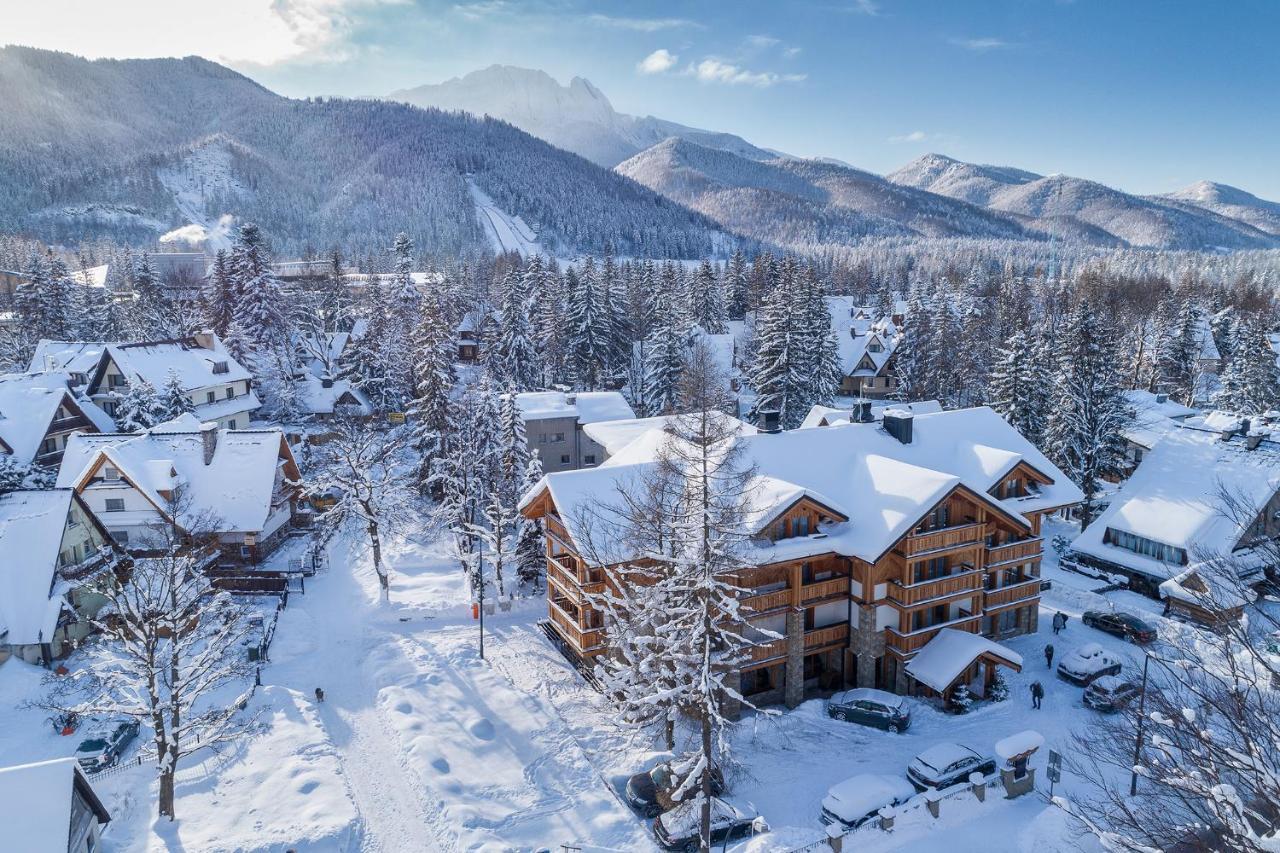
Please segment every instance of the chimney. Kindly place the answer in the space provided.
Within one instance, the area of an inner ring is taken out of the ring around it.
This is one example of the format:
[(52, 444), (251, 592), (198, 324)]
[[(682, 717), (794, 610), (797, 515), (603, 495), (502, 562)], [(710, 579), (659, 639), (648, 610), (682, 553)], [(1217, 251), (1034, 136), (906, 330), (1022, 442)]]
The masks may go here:
[(334, 383), (334, 379), (329, 375), (327, 374), (321, 377), (321, 382), (322, 388), (328, 389), (333, 387)]
[(203, 461), (206, 466), (210, 465), (214, 456), (217, 444), (218, 436), (218, 426), (216, 422), (205, 422), (200, 425), (200, 432), (203, 448)]
[(857, 422), (862, 423), (869, 423), (873, 422), (874, 418), (872, 414), (872, 403), (869, 401), (862, 401), (859, 405), (859, 410)]
[(759, 418), (758, 431), (768, 433), (777, 433), (781, 432), (780, 421), (780, 411), (760, 411)]
[(1168, 399), (1168, 393), (1157, 393), (1155, 396), (1155, 402), (1158, 404), (1162, 404), (1167, 403)]
[(566, 405), (572, 406), (576, 404), (576, 393), (570, 393), (565, 395), (565, 399)]
[(203, 330), (193, 333), (192, 338), (196, 345), (200, 348), (208, 350), (214, 349), (213, 338), (214, 340), (214, 334), (212, 330)]
[(1251, 430), (1251, 420), (1248, 418), (1243, 418), (1240, 423), (1239, 434), (1243, 436), (1248, 436)]
[(1260, 432), (1258, 433), (1248, 434), (1245, 439), (1245, 445), (1247, 450), (1256, 450), (1260, 445), (1266, 434)]
[(895, 408), (886, 410), (883, 416), (883, 425), (885, 430), (902, 444), (911, 444), (913, 435), (913, 414), (908, 410)]

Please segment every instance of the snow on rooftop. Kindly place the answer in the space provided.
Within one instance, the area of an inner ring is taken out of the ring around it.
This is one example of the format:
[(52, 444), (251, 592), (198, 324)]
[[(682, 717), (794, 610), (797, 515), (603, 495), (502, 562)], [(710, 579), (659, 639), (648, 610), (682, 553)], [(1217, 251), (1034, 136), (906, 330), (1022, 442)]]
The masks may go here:
[(5, 555), (0, 562), (0, 632), (8, 628), (7, 642), (14, 644), (29, 644), (51, 639), (62, 607), (61, 597), (50, 595), (72, 498), (71, 489), (55, 489), (43, 491), (16, 491), (0, 496), (0, 553)]
[[(638, 438), (654, 430), (663, 430), (679, 416), (672, 415), (662, 415), (653, 417), (622, 419), (596, 422), (584, 425), (583, 432), (602, 447), (610, 458), (620, 452)], [(738, 431), (740, 435), (754, 435), (757, 431), (754, 426), (739, 420)]]
[(128, 380), (139, 375), (159, 390), (164, 385), (171, 371), (177, 374), (184, 391), (192, 391), (212, 385), (222, 385), (251, 379), (251, 374), (228, 353), (216, 336), (212, 336), (212, 348), (199, 347), (194, 340), (149, 342), (107, 345), (108, 354)]
[(72, 803), (78, 765), (75, 758), (61, 758), (36, 763), (0, 768), (0, 820), (6, 849), (28, 853), (67, 853), (72, 816)]
[(517, 394), (517, 404), (525, 421), (558, 418), (576, 418), (581, 425), (606, 421), (635, 419), (635, 414), (621, 393), (615, 391), (593, 392), (576, 392), (545, 391), (541, 392), (526, 392)]
[[(806, 416), (800, 428), (811, 428), (819, 426), (853, 422), (858, 413), (857, 408), (845, 408), (814, 405)], [(941, 403), (936, 400), (919, 401), (907, 403), (898, 402), (868, 401), (871, 405), (872, 420), (882, 420), (885, 410), (892, 408), (905, 409), (916, 415), (929, 414), (944, 411)]]
[(940, 692), (944, 691), (976, 660), (983, 654), (989, 654), (1019, 667), (1023, 664), (1021, 655), (981, 635), (944, 627), (906, 665), (906, 671), (912, 678)]
[(1041, 748), (1044, 744), (1044, 738), (1040, 733), (1029, 729), (1011, 735), (995, 743), (995, 753), (1003, 760), (1008, 761), (1016, 757)]
[(1135, 415), (1133, 421), (1122, 431), (1126, 439), (1147, 449), (1151, 448), (1190, 417), (1199, 414), (1199, 410), (1180, 404), (1164, 395), (1158, 395), (1142, 389), (1136, 389), (1123, 392)]
[(103, 342), (77, 342), (42, 339), (38, 342), (28, 369), (32, 373), (52, 370), (88, 374), (94, 370), (108, 344)]
[(10, 449), (15, 460), (27, 465), (34, 460), (51, 423), (64, 399), (70, 399), (66, 374), (9, 374), (0, 377), (0, 441)]

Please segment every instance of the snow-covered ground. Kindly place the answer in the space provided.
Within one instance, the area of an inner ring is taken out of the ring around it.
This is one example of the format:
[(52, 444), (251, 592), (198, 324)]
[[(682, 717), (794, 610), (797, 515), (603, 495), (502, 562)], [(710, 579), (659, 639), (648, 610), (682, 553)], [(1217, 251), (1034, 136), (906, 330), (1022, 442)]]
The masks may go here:
[(478, 219), (493, 250), (500, 254), (507, 252), (516, 252), (525, 257), (546, 253), (545, 249), (538, 244), (536, 235), (520, 216), (510, 214), (498, 207), (495, 201), (469, 179), (468, 186), (475, 201)]
[[(536, 626), (546, 609), (538, 596), (486, 618), (486, 661), (478, 658), (478, 624), (472, 620), (463, 578), (444, 543), (393, 543), (391, 604), (378, 604), (376, 576), (359, 545), (332, 548), (330, 568), (308, 581), (306, 595), (293, 595), (283, 613), (253, 707), (262, 710), (264, 729), (222, 754), (194, 756), (179, 773), (176, 824), (154, 821), (154, 769), (147, 764), (103, 777), (96, 783), (115, 818), (105, 837), (111, 851), (411, 851), (580, 849), (651, 851), (648, 823), (629, 811), (619, 795), (627, 776), (663, 759), (654, 744), (615, 723), (611, 709), (561, 658)], [(1059, 656), (1086, 642), (1097, 642), (1138, 669), (1141, 650), (1079, 623), (1081, 611), (1110, 604), (1143, 613), (1165, 630), (1193, 630), (1159, 618), (1159, 604), (1127, 593), (1096, 594), (1101, 582), (1058, 570), (1056, 554), (1047, 553), (1044, 574), (1055, 583), (1044, 599), (1039, 634), (1007, 641), (1027, 661), (1023, 673), (1009, 675), (1011, 697), (1004, 703), (978, 703), (969, 715), (953, 716), (921, 704), (908, 733), (895, 735), (829, 719), (817, 699), (777, 716), (749, 715), (734, 737), (742, 767), (729, 773), (729, 798), (764, 815), (773, 831), (739, 846), (746, 851), (791, 851), (823, 838), (818, 805), (829, 787), (859, 772), (901, 773), (914, 755), (941, 741), (955, 741), (990, 754), (997, 740), (1029, 728), (1044, 734), (1047, 748), (1066, 749), (1071, 735), (1092, 717), (1079, 689), (1057, 679), (1044, 663), (1043, 646), (1052, 640)], [(985, 804), (966, 794), (945, 801), (937, 820), (915, 801), (890, 835), (869, 827), (856, 834), (857, 850), (967, 850), (1002, 851), (1095, 849), (1043, 795), (1045, 750), (1035, 757), (1040, 793), (1009, 802), (995, 788)], [(42, 671), (13, 661), (0, 668), (0, 753), (13, 763), (69, 754), (79, 739), (54, 736), (39, 711), (15, 706), (40, 695)], [(1053, 637), (1050, 618), (1057, 609), (1073, 616), (1064, 634)], [(1031, 709), (1028, 686), (1038, 679), (1046, 690), (1042, 711)], [(1056, 791), (1071, 796), (1081, 783), (1067, 775)], [(322, 705), (312, 695), (317, 686), (326, 692)]]

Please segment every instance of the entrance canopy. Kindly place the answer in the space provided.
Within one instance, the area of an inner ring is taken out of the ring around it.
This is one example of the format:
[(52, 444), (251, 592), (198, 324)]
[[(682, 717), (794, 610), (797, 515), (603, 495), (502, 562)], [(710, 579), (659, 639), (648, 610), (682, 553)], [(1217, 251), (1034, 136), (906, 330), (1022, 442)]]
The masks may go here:
[(912, 678), (942, 694), (971, 666), (980, 659), (1021, 671), (1022, 655), (980, 635), (945, 627), (906, 664), (905, 671)]

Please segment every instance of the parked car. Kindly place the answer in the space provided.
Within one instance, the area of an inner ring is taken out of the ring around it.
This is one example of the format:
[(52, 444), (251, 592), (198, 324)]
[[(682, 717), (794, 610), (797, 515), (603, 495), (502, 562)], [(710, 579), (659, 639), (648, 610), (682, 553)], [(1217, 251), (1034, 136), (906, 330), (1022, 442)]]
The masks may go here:
[(1150, 643), (1157, 639), (1157, 633), (1152, 625), (1133, 615), (1121, 612), (1087, 611), (1082, 616), (1083, 624), (1138, 644)]
[(93, 729), (77, 747), (76, 757), (82, 769), (87, 773), (95, 773), (115, 765), (119, 760), (124, 750), (137, 736), (140, 724), (135, 720), (121, 720)]
[(927, 788), (943, 789), (966, 781), (975, 770), (986, 776), (996, 773), (996, 763), (994, 758), (983, 755), (965, 746), (954, 743), (944, 742), (931, 747), (918, 755), (908, 765), (907, 774), (914, 786), (921, 791)]
[(832, 787), (822, 802), (821, 821), (825, 824), (837, 824), (849, 828), (859, 827), (877, 815), (879, 811), (887, 806), (894, 806), (904, 803), (916, 794), (916, 788), (904, 777), (882, 774), (859, 774)]
[[(699, 850), (700, 806), (696, 801), (687, 801), (654, 819), (652, 830), (658, 844), (663, 850), (694, 851)], [(722, 845), (748, 838), (757, 831), (768, 831), (760, 817), (740, 809), (717, 797), (712, 799), (712, 816), (711, 839), (713, 845)]]
[(1122, 667), (1121, 661), (1096, 643), (1089, 643), (1072, 651), (1062, 658), (1057, 668), (1058, 676), (1071, 683), (1081, 686), (1086, 686), (1099, 677), (1119, 674)]
[(1105, 712), (1117, 712), (1137, 699), (1141, 692), (1140, 684), (1124, 680), (1116, 676), (1109, 675), (1097, 678), (1086, 687), (1083, 696), (1084, 703), (1093, 709)]
[[(669, 762), (665, 762), (648, 771), (635, 774), (628, 779), (625, 790), (625, 795), (629, 805), (642, 816), (655, 817), (674, 806), (671, 796), (675, 788), (675, 779)], [(724, 791), (724, 781), (719, 769), (713, 768), (711, 774), (711, 786), (713, 795), (719, 796)]]
[(911, 701), (905, 697), (872, 688), (859, 688), (835, 694), (827, 701), (827, 712), (830, 717), (843, 721), (850, 721), (895, 732), (906, 731), (911, 721)]

